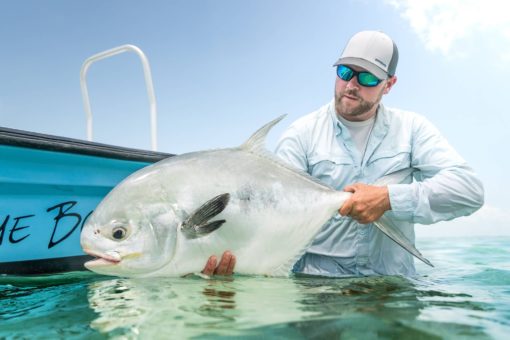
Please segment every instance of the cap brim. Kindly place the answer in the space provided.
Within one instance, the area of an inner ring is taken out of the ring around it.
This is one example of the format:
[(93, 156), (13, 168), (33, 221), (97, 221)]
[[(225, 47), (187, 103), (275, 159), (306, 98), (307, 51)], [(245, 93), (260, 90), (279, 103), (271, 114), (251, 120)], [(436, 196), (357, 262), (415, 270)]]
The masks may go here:
[(360, 67), (366, 70), (376, 76), (378, 79), (383, 80), (387, 79), (388, 77), (387, 73), (383, 70), (377, 66), (370, 62), (363, 59), (351, 57), (344, 57), (346, 58), (341, 58), (332, 66), (337, 66), (341, 64), (344, 65), (352, 65)]

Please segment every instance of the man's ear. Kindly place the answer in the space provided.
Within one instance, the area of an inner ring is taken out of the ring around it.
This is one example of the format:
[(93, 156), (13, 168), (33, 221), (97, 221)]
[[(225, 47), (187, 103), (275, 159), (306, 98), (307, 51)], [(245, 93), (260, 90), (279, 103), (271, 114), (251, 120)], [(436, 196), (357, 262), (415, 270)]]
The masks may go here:
[(391, 76), (393, 77), (388, 78), (385, 85), (384, 94), (388, 94), (393, 86), (394, 86), (397, 81), (397, 77), (395, 76)]

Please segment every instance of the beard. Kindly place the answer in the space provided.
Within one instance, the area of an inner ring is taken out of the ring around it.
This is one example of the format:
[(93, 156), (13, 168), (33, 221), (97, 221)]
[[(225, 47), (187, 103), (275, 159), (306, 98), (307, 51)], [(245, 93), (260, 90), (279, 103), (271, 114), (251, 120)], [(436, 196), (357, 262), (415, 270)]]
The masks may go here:
[[(376, 100), (372, 102), (364, 99), (359, 95), (358, 90), (354, 89), (347, 89), (335, 94), (335, 107), (337, 114), (343, 117), (349, 116), (353, 117), (360, 116), (368, 112), (373, 109), (376, 104), (377, 106), (383, 94), (382, 90), (378, 96)], [(344, 95), (357, 98), (359, 102), (359, 104), (353, 107), (349, 107), (342, 102), (342, 99)]]

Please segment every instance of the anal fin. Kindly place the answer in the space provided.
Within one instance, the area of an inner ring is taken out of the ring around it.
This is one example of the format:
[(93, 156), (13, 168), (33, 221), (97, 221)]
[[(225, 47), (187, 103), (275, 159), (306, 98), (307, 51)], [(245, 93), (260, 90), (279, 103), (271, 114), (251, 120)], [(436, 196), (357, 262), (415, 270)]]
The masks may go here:
[(405, 236), (392, 221), (391, 219), (384, 215), (380, 219), (372, 223), (377, 227), (377, 228), (403, 248), (417, 258), (428, 265), (434, 267), (432, 263), (421, 254), (415, 247)]

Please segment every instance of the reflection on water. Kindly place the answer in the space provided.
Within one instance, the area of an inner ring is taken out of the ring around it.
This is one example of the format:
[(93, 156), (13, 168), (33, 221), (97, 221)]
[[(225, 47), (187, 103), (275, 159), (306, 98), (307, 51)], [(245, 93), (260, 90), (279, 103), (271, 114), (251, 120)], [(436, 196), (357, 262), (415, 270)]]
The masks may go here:
[(356, 278), (339, 280), (323, 278), (302, 278), (286, 279), (238, 277), (232, 280), (168, 279), (139, 280), (113, 279), (89, 283), (89, 304), (98, 315), (91, 323), (92, 328), (101, 333), (114, 336), (154, 338), (171, 330), (171, 334), (182, 337), (206, 336), (245, 337), (276, 336), (298, 338), (325, 338), (342, 336), (347, 338), (440, 337), (456, 335), (480, 338), (489, 337), (482, 327), (474, 327), (473, 313), (479, 312), (483, 314), (492, 311), (486, 303), (468, 301), (473, 297), (462, 293), (450, 293), (424, 289), (427, 283), (395, 277)]
[(0, 338), (85, 338), (89, 339), (118, 338), (136, 339), (205, 337), (210, 338), (253, 338), (268, 337), (302, 339), (315, 338), (410, 338), (425, 339), (446, 338), (505, 339), (510, 332), (510, 252), (506, 245), (509, 239), (491, 242), (477, 241), (452, 243), (436, 240), (421, 247), (438, 267), (418, 266), (422, 276), (415, 280), (393, 277), (380, 277), (341, 279), (296, 277), (291, 279), (256, 277), (240, 277), (206, 280), (199, 278), (125, 279), (100, 276), (90, 273), (82, 273), (24, 278), (0, 275)]
[(317, 314), (313, 311), (307, 311), (300, 305), (301, 287), (293, 280), (286, 279), (250, 278), (239, 277), (234, 279), (217, 280), (189, 279), (155, 279), (149, 280), (115, 279), (100, 281), (89, 284), (89, 304), (99, 316), (91, 324), (93, 328), (101, 332), (109, 332), (115, 329), (125, 335), (143, 334), (147, 336), (157, 336), (163, 330), (171, 329), (173, 334), (190, 336), (208, 333), (220, 335), (242, 334), (235, 331), (301, 319)]

